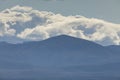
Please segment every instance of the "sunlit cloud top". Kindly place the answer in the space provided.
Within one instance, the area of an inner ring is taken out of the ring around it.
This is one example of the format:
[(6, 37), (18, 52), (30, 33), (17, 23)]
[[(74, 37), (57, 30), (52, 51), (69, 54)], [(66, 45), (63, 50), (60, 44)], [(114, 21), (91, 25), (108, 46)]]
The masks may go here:
[[(51, 12), (35, 10), (34, 9), (30, 7), (20, 6), (16, 6), (9, 9), (4, 10), (0, 12), (0, 17), (1, 15), (0, 22), (0, 41), (5, 41), (14, 43), (14, 42), (33, 41), (37, 41), (47, 39), (54, 36), (63, 35), (63, 34), (72, 36), (92, 41), (102, 45), (119, 45), (120, 43), (120, 24), (117, 24), (94, 18), (87, 18), (83, 16), (78, 15), (72, 16), (64, 16), (60, 14), (55, 14)], [(21, 39), (20, 40), (20, 41), (17, 40)]]

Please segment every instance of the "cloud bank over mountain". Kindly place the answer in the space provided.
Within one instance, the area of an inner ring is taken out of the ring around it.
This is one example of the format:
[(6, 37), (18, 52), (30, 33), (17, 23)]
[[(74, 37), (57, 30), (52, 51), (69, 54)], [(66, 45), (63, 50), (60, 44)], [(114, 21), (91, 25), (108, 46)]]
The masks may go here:
[(1, 11), (0, 14), (0, 41), (5, 41), (14, 43), (25, 41), (37, 41), (46, 39), (52, 37), (65, 34), (66, 35), (74, 36), (75, 37), (84, 39), (88, 40), (93, 41), (102, 45), (119, 45), (120, 41), (120, 24), (117, 24), (94, 18), (87, 18), (83, 16), (78, 15), (74, 16), (64, 16), (60, 14), (55, 14), (51, 12), (34, 10), (30, 7), (22, 6), (15, 6), (15, 7)]

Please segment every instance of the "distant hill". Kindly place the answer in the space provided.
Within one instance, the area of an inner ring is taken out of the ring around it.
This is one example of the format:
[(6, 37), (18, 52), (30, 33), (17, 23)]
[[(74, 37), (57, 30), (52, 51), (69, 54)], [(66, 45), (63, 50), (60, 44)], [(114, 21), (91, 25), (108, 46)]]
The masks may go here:
[[(120, 57), (118, 53), (120, 53), (119, 47), (115, 48), (116, 47), (110, 48), (113, 46), (106, 46), (108, 47), (102, 46), (93, 42), (82, 39), (71, 37), (72, 36), (60, 35), (62, 36), (53, 37), (43, 41), (27, 42), (19, 44), (12, 44), (4, 42), (1, 42), (0, 45), (0, 75), (1, 73), (0, 78), (4, 80), (5, 79), (7, 80), (9, 77), (9, 80), (16, 79), (22, 80), (22, 78), (26, 80), (28, 79), (29, 80), (33, 78), (38, 80), (41, 79), (48, 80), (47, 78), (48, 76), (50, 80), (70, 80), (68, 79), (72, 80), (72, 78), (75, 80), (79, 80), (81, 79), (86, 80), (95, 78), (96, 79), (103, 80), (101, 79), (117, 80), (117, 78), (120, 77), (116, 75), (120, 74)], [(112, 73), (113, 71), (114, 75)], [(113, 76), (115, 75), (116, 77)]]

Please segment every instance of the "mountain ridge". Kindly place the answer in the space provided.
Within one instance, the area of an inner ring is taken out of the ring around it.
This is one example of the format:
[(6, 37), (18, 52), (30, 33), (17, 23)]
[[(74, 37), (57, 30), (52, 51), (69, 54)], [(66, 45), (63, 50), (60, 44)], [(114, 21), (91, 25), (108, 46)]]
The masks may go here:
[[(73, 77), (77, 80), (80, 80), (82, 76), (80, 77), (78, 76), (83, 75), (87, 77), (82, 79), (88, 80), (90, 78), (86, 78), (89, 76), (93, 78), (101, 78), (97, 76), (102, 76), (108, 75), (106, 76), (111, 76), (112, 72), (110, 75), (109, 71), (110, 71), (114, 72), (114, 76), (115, 75), (120, 74), (116, 69), (117, 67), (119, 70), (120, 62), (120, 58), (118, 54), (111, 52), (111, 50), (110, 49), (100, 45), (93, 42), (82, 39), (71, 37), (72, 36), (60, 35), (62, 36), (53, 37), (43, 41), (39, 41), (29, 42), (17, 44), (12, 44), (4, 42), (0, 42), (3, 44), (1, 45), (0, 43), (0, 74), (2, 74), (4, 79), (2, 80), (7, 80), (6, 77), (9, 80), (15, 78), (17, 79), (22, 78), (26, 80), (30, 80), (28, 79), (33, 78), (35, 79), (38, 78), (38, 80), (41, 79), (45, 79), (45, 78), (50, 76), (50, 78), (49, 79), (55, 78), (55, 74), (57, 76), (59, 76), (59, 78), (64, 78), (69, 79), (65, 77), (68, 76), (71, 77), (70, 73), (72, 74), (72, 78)], [(101, 70), (102, 72), (106, 75), (103, 75), (101, 74)], [(44, 72), (44, 76), (39, 76), (43, 74)], [(108, 68), (107, 69), (108, 66), (112, 66)], [(101, 80), (105, 80), (107, 79), (103, 79)], [(52, 79), (54, 80), (56, 80), (57, 79)], [(2, 78), (1, 75), (0, 78)], [(24, 72), (24, 76), (23, 74)]]

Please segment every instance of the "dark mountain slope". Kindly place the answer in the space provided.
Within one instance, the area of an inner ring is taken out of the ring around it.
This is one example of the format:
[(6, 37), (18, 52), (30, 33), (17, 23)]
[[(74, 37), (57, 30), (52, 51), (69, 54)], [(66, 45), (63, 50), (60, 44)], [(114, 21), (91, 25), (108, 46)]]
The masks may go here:
[[(43, 41), (33, 42), (29, 42), (21, 44), (17, 44), (1, 43), (0, 46), (0, 53), (1, 57), (6, 57), (6, 59), (12, 58), (9, 60), (23, 62), (27, 61), (25, 62), (30, 63), (34, 63), (35, 65), (44, 64), (48, 65), (49, 63), (51, 66), (51, 63), (55, 65), (57, 65), (54, 63), (61, 63), (61, 65), (65, 64), (82, 63), (87, 64), (90, 60), (92, 64), (93, 63), (97, 60), (100, 62), (106, 60), (110, 57), (112, 53), (111, 53), (102, 46), (92, 42), (85, 40), (72, 37), (64, 35), (60, 36), (59, 36), (48, 39)], [(95, 60), (93, 59), (97, 59)], [(84, 62), (85, 61), (87, 62)], [(41, 63), (38, 63), (39, 62)]]
[[(20, 44), (11, 44), (3, 42), (0, 43), (0, 74), (2, 74), (2, 76), (0, 76), (0, 78), (9, 78), (8, 80), (12, 79), (13, 78), (20, 80), (20, 79), (23, 80), (23, 79), (27, 80), (33, 79), (37, 80), (42, 79), (47, 80), (48, 77), (53, 80), (54, 79), (55, 80), (59, 78), (59, 80), (63, 79), (66, 80), (72, 79), (77, 80), (83, 79), (86, 80), (94, 78), (97, 79), (101, 78), (101, 80), (103, 80), (103, 78), (108, 79), (115, 79), (120, 76), (117, 76), (120, 72), (116, 70), (117, 67), (119, 71), (120, 70), (119, 67), (120, 65), (119, 56), (112, 52), (113, 50), (111, 52), (110, 48), (99, 45), (93, 42), (82, 39), (72, 37), (64, 35), (61, 36), (53, 37), (43, 41), (29, 42), (24, 43)], [(114, 74), (108, 72), (114, 72), (115, 78), (112, 76), (110, 76)], [(109, 67), (108, 69), (106, 68)], [(102, 76), (104, 77), (99, 77)], [(117, 56), (117, 60), (116, 58)]]

